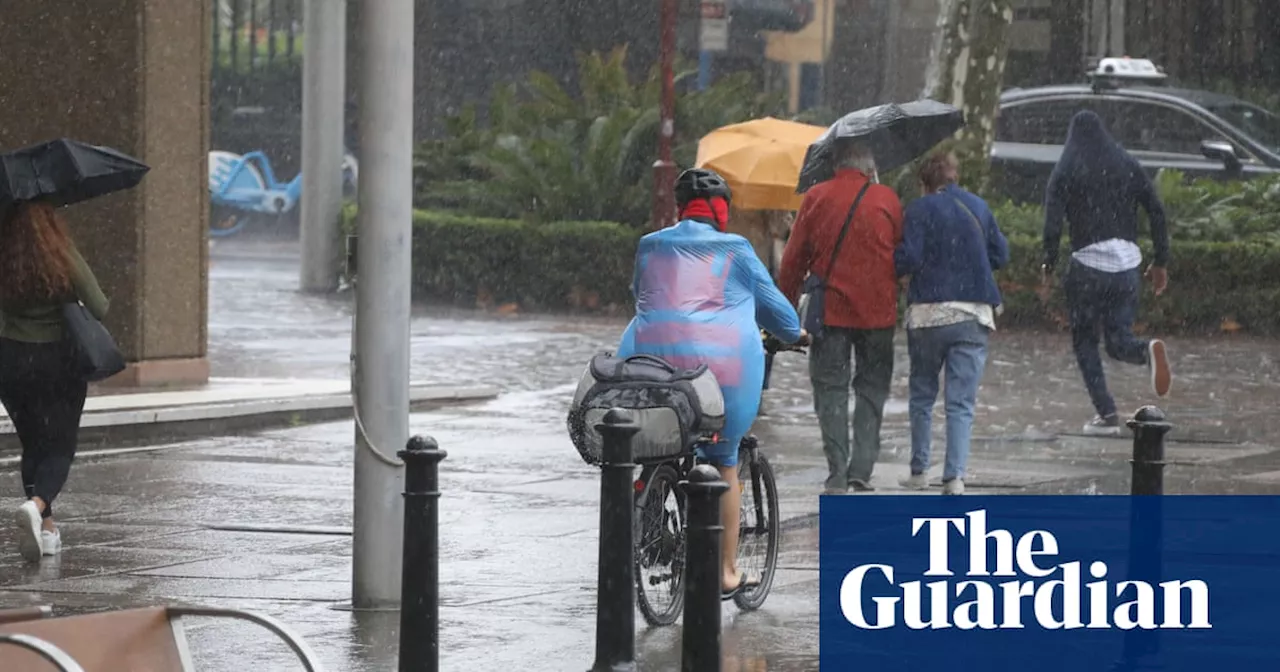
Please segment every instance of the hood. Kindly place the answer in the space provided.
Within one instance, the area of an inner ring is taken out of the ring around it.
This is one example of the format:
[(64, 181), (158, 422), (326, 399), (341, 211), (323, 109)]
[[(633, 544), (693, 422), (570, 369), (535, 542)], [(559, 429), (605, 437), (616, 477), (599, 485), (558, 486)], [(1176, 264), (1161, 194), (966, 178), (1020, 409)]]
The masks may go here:
[(1093, 111), (1086, 110), (1078, 113), (1072, 119), (1061, 159), (1059, 163), (1059, 167), (1071, 167), (1084, 166), (1104, 172), (1137, 166), (1137, 162), (1114, 138), (1108, 130), (1102, 118)]

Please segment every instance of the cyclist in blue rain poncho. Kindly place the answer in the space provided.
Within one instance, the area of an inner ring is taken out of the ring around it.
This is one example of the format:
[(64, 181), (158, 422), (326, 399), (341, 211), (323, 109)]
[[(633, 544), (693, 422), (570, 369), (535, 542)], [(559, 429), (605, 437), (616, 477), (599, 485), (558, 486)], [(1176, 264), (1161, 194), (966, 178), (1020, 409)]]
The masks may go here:
[(637, 314), (623, 336), (617, 356), (655, 355), (682, 369), (706, 364), (720, 382), (726, 405), (726, 418), (719, 442), (701, 451), (701, 456), (718, 468), (730, 488), (722, 500), (723, 594), (727, 600), (754, 582), (736, 567), (740, 498), (737, 468), (739, 442), (746, 436), (758, 412), (764, 375), (764, 350), (759, 329), (763, 328), (785, 343), (797, 343), (804, 337), (796, 311), (780, 291), (748, 241), (741, 236), (726, 233), (731, 193), (723, 178), (711, 170), (693, 169), (681, 174), (674, 185), (681, 221), (672, 227), (644, 236), (638, 246), (633, 287)]

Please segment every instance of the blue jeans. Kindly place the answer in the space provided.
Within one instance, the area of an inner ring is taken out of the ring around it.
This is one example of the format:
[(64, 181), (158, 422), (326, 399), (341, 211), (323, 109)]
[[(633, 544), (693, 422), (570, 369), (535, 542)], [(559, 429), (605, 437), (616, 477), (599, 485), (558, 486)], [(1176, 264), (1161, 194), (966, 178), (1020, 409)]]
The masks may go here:
[(1138, 269), (1116, 273), (1098, 271), (1072, 260), (1066, 275), (1064, 288), (1069, 310), (1073, 347), (1088, 393), (1099, 416), (1106, 417), (1116, 413), (1116, 405), (1107, 388), (1099, 347), (1099, 330), (1101, 330), (1108, 355), (1115, 360), (1135, 365), (1146, 365), (1148, 357), (1148, 342), (1137, 337), (1131, 332), (1137, 311), (1140, 276)]
[(947, 443), (943, 480), (963, 479), (969, 454), (977, 391), (984, 371), (987, 352), (988, 330), (975, 320), (945, 326), (908, 330), (908, 346), (911, 368), (909, 377), (910, 397), (909, 407), (912, 443), (911, 474), (925, 474), (930, 465), (932, 414), (939, 390), (939, 374), (945, 368), (946, 439)]

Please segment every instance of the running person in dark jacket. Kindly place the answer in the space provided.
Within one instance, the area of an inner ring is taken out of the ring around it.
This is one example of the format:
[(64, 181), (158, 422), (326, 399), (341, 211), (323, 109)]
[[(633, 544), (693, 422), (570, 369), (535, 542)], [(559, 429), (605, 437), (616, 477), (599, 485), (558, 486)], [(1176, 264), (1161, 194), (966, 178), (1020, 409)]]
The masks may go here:
[(53, 521), (53, 502), (66, 483), (77, 446), (78, 433), (88, 385), (73, 373), (72, 349), (64, 337), (62, 305), (79, 300), (99, 320), (105, 315), (109, 304), (91, 270), (75, 247), (57, 210), (46, 202), (30, 202), (14, 206), (0, 218), (0, 397), (22, 445), (21, 476), (26, 501), (15, 511), (20, 553), (29, 561), (36, 562), (44, 555), (56, 555), (61, 549), (61, 536)]
[(1099, 350), (1099, 329), (1103, 335), (1108, 355), (1116, 360), (1149, 368), (1153, 389), (1159, 398), (1169, 394), (1171, 374), (1164, 342), (1139, 340), (1132, 332), (1138, 305), (1142, 254), (1137, 244), (1139, 204), (1148, 212), (1155, 256), (1146, 274), (1157, 297), (1166, 290), (1170, 243), (1165, 214), (1153, 185), (1137, 161), (1112, 138), (1098, 114), (1085, 110), (1073, 117), (1064, 151), (1048, 182), (1045, 211), (1043, 283), (1047, 287), (1058, 260), (1064, 218), (1067, 222), (1072, 252), (1064, 282), (1075, 354), (1098, 417), (1084, 427), (1085, 434), (1118, 435), (1121, 429), (1114, 400), (1108, 391)]

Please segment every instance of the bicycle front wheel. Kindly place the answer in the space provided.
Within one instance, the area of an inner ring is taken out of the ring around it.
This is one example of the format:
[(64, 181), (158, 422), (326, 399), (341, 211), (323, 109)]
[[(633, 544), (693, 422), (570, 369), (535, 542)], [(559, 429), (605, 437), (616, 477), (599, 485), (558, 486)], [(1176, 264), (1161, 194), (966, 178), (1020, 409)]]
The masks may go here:
[(778, 495), (774, 472), (764, 455), (757, 453), (754, 460), (738, 470), (741, 490), (740, 526), (737, 559), (739, 569), (750, 577), (759, 576), (760, 584), (736, 594), (734, 601), (738, 608), (744, 611), (756, 610), (764, 603), (770, 591), (775, 577), (780, 536)]
[(685, 565), (685, 508), (684, 499), (677, 486), (679, 475), (671, 465), (662, 465), (653, 471), (643, 489), (637, 496), (636, 516), (637, 520), (634, 559), (637, 604), (646, 622), (655, 626), (672, 625), (677, 619), (683, 609)]

